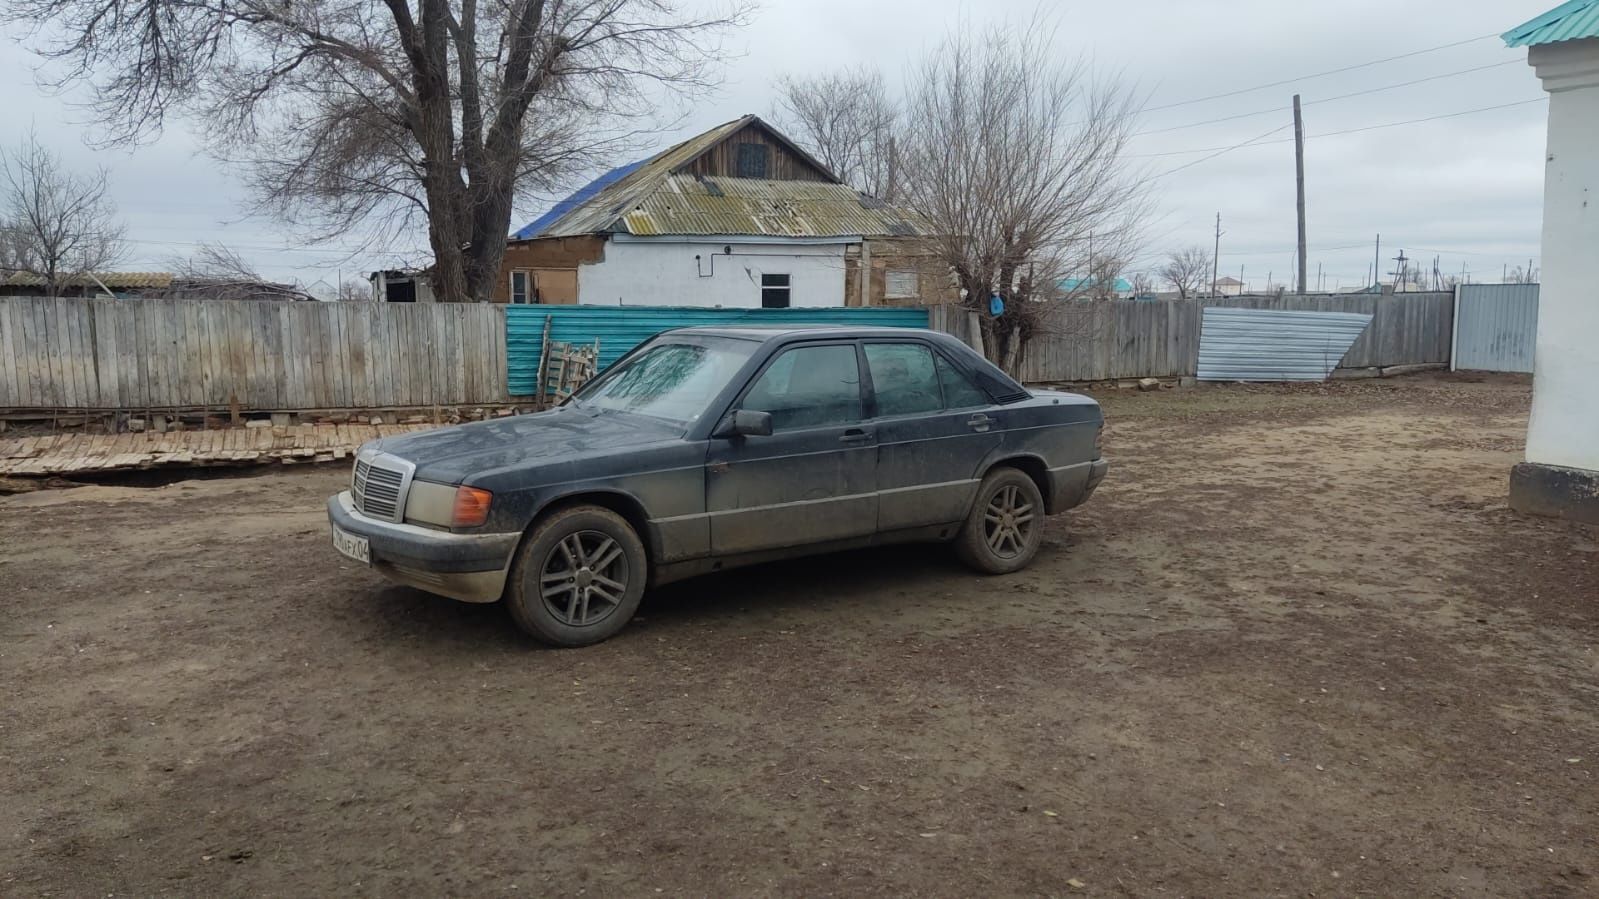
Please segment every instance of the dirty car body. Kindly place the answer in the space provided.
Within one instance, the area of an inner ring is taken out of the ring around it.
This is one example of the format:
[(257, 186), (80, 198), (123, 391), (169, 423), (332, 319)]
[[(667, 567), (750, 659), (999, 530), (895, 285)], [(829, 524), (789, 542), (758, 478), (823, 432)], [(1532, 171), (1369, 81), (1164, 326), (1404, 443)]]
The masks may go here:
[[(577, 627), (587, 620), (589, 591), (600, 608), (625, 592), (715, 570), (778, 558), (893, 542), (958, 539), (966, 529), (975, 553), (995, 546), (996, 571), (1036, 549), (1034, 520), (1086, 501), (1107, 470), (1098, 448), (1103, 415), (1091, 399), (1070, 393), (1026, 390), (961, 342), (940, 333), (902, 329), (726, 327), (668, 331), (634, 349), (561, 406), (548, 411), (381, 439), (359, 450), (350, 487), (327, 503), (336, 547), (393, 580), (457, 599), (484, 603), (557, 588), (564, 592), (539, 610)], [(578, 507), (592, 511), (590, 523), (548, 545), (548, 560), (527, 558), (529, 540), (543, 540), (551, 517)], [(1011, 478), (984, 512), (979, 492), (998, 472)]]

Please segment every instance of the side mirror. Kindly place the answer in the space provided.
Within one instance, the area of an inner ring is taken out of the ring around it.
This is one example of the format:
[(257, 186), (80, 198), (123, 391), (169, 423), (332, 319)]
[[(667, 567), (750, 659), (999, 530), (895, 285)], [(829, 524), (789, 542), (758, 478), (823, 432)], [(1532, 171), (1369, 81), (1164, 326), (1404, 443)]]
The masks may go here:
[(714, 435), (719, 438), (727, 438), (739, 436), (770, 436), (773, 432), (772, 417), (769, 412), (739, 409), (733, 411)]

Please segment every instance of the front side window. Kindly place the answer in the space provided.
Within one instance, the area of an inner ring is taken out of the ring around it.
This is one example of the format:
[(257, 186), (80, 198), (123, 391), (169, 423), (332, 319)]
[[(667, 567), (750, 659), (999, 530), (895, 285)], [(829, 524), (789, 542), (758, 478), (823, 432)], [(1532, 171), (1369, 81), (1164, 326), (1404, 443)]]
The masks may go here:
[(742, 409), (767, 412), (772, 415), (774, 431), (844, 424), (860, 421), (863, 417), (859, 370), (855, 349), (851, 344), (792, 348), (779, 355), (754, 383), (741, 404)]
[(583, 387), (573, 398), (580, 407), (635, 413), (687, 424), (699, 418), (709, 404), (725, 387), (759, 345), (751, 341), (711, 339), (692, 343), (664, 342), (648, 347), (620, 363)]
[(761, 274), (761, 301), (762, 308), (789, 308), (791, 299), (791, 287), (790, 274)]
[(941, 391), (933, 354), (927, 346), (914, 343), (867, 343), (865, 349), (877, 406), (877, 415), (892, 416), (934, 412), (942, 408)]
[(525, 271), (513, 271), (511, 275), (510, 290), (510, 302), (514, 304), (524, 304), (528, 302), (529, 286), (529, 274)]

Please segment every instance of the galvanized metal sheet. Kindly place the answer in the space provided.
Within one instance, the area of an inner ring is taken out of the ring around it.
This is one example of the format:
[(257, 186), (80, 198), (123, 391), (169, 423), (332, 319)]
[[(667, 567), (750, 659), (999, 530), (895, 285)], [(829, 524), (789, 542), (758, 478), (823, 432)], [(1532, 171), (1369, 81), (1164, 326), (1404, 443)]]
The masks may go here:
[(647, 339), (663, 331), (683, 327), (741, 324), (780, 327), (810, 324), (826, 324), (871, 327), (927, 328), (928, 311), (916, 308), (856, 308), (724, 309), (685, 307), (621, 307), (573, 305), (514, 305), (506, 307), (507, 361), (509, 393), (523, 397), (534, 393), (544, 326), (547, 318), (551, 326), (550, 340), (578, 344), (599, 343), (599, 362), (601, 369)]
[(1296, 311), (1206, 307), (1203, 316), (1197, 374), (1199, 380), (1256, 381), (1314, 381), (1326, 379), (1373, 318), (1369, 314), (1355, 313)]
[(1455, 327), (1453, 368), (1472, 371), (1533, 372), (1539, 300), (1539, 285), (1533, 284), (1478, 285), (1461, 285)]

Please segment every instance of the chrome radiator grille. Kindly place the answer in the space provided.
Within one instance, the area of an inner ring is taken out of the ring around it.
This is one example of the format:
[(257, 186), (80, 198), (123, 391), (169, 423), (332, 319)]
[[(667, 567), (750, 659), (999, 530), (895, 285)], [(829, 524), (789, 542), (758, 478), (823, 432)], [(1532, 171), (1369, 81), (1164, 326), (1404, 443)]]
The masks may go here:
[(352, 485), (352, 492), (356, 508), (369, 517), (392, 521), (399, 520), (398, 511), (402, 508), (403, 494), (407, 472), (382, 466), (359, 457), (355, 463)]

